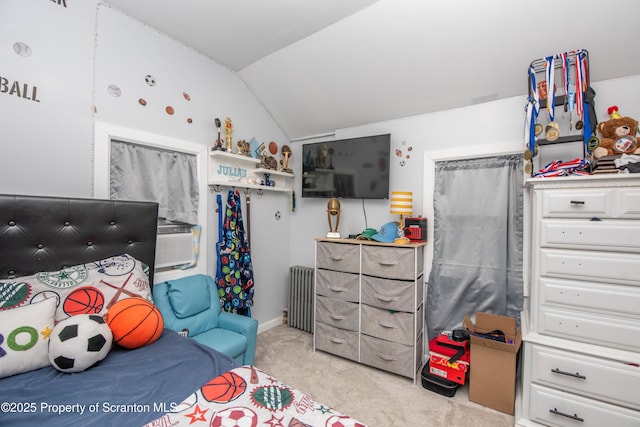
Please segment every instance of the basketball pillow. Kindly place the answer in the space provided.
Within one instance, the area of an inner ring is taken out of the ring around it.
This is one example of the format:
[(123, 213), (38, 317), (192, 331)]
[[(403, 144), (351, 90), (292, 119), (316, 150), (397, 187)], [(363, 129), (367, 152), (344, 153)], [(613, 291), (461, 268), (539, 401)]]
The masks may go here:
[(159, 338), (163, 330), (164, 326), (162, 315), (155, 305), (145, 299), (138, 297), (130, 297), (117, 302), (107, 311), (106, 320), (113, 334), (113, 342), (121, 346), (129, 349), (133, 349), (145, 346), (154, 342)]
[(201, 388), (201, 392), (204, 398), (210, 402), (223, 403), (227, 403), (234, 400), (244, 393), (247, 387), (246, 381), (239, 375), (233, 372), (228, 371), (211, 380)]

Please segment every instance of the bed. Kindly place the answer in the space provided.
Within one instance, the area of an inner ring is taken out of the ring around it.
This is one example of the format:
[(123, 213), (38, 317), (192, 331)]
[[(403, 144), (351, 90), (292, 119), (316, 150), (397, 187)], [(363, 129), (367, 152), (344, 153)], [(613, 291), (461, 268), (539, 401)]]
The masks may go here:
[(42, 345), (47, 345), (45, 334), (33, 340), (34, 346), (16, 346), (16, 335), (32, 322), (44, 322), (32, 327), (44, 331), (52, 325), (78, 313), (78, 298), (68, 298), (82, 286), (85, 295), (90, 287), (102, 297), (83, 303), (82, 308), (102, 315), (119, 299), (135, 296), (151, 299), (154, 268), (158, 204), (145, 202), (10, 195), (0, 195), (0, 424), (26, 426), (76, 426), (94, 425), (149, 426), (198, 425), (207, 426), (241, 425), (306, 426), (365, 426), (351, 418), (323, 405), (252, 366), (238, 366), (227, 356), (167, 329), (151, 344), (131, 350), (114, 345), (103, 360), (82, 372), (64, 373), (42, 362)]

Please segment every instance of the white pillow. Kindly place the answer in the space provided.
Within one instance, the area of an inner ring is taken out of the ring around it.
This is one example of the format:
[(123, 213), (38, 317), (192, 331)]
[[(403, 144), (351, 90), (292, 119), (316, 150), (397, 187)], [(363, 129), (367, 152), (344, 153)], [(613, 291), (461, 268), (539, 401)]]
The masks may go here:
[(124, 254), (97, 261), (73, 266), (58, 271), (37, 273), (33, 275), (12, 279), (0, 279), (0, 310), (17, 307), (49, 297), (54, 297), (59, 301), (55, 317), (56, 322), (78, 314), (96, 314), (104, 316), (110, 307), (119, 300), (134, 296), (152, 300), (148, 274), (148, 266), (131, 256)]
[(0, 311), (0, 378), (18, 374), (41, 368), (50, 365), (48, 357), (48, 349), (49, 337), (54, 327), (54, 319), (57, 302), (57, 298), (49, 298), (38, 302), (7, 310)]

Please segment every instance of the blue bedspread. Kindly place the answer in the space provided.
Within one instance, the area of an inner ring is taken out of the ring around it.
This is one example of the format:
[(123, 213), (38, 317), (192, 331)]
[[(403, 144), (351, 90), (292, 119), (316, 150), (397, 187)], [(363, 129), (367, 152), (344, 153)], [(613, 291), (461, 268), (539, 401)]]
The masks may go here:
[(115, 346), (104, 360), (84, 372), (69, 374), (60, 372), (51, 367), (0, 379), (0, 426), (37, 426), (41, 427), (70, 426), (141, 426), (171, 410), (212, 378), (235, 367), (234, 362), (225, 355), (166, 329), (157, 341), (140, 349), (130, 350)]

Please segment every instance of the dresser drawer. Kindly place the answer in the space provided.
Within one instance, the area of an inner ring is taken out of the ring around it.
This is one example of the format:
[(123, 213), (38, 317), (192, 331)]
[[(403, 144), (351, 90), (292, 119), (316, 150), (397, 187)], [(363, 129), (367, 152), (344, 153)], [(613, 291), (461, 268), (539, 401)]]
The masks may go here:
[(362, 274), (373, 276), (402, 280), (409, 280), (416, 279), (416, 270), (419, 276), (422, 272), (423, 257), (422, 254), (422, 247), (418, 248), (415, 252), (413, 248), (373, 246), (362, 246)]
[(640, 321), (636, 320), (628, 320), (615, 317), (603, 316), (541, 306), (538, 311), (538, 329), (540, 333), (603, 346), (636, 352), (640, 351)]
[(532, 345), (527, 351), (531, 369), (531, 381), (537, 383), (611, 403), (618, 404), (638, 410), (640, 406), (640, 368), (623, 363), (568, 352), (538, 345)]
[(317, 242), (317, 253), (316, 268), (323, 268), (337, 271), (353, 273), (359, 273), (360, 258), (360, 250), (359, 245), (342, 244), (338, 243), (322, 242)]
[(623, 252), (640, 252), (640, 221), (616, 220), (603, 220), (599, 221), (587, 220), (542, 220), (540, 224), (540, 247), (548, 247), (590, 249)]
[[(390, 310), (394, 310), (410, 312), (414, 312), (417, 306), (423, 302), (423, 287), (421, 281), (417, 285), (415, 281), (405, 281), (377, 278), (378, 277), (362, 276), (362, 302), (374, 306)], [(416, 291), (418, 295), (416, 303)]]
[(541, 195), (542, 217), (584, 218), (640, 218), (640, 188), (636, 187), (617, 188), (612, 186), (603, 188), (579, 189), (553, 189), (540, 191)]
[(316, 294), (347, 301), (359, 302), (359, 274), (346, 273), (329, 270), (316, 269)]
[(420, 366), (413, 363), (416, 363), (413, 345), (404, 345), (361, 334), (361, 362), (365, 364), (401, 375), (413, 378), (415, 374), (414, 370), (414, 366)]
[(421, 330), (416, 330), (415, 324), (416, 316), (422, 316), (422, 305), (417, 313), (410, 313), (386, 310), (370, 306), (366, 304), (362, 304), (362, 333), (389, 341), (391, 341), (411, 346), (415, 341)]
[(319, 322), (315, 322), (314, 340), (316, 349), (326, 351), (358, 362), (358, 344), (359, 336), (358, 332), (345, 330), (333, 327), (329, 325)]
[[(632, 286), (573, 281), (543, 277), (539, 279), (539, 285), (540, 305), (555, 305), (559, 307), (596, 312), (623, 317), (635, 316), (640, 318), (640, 286)], [(640, 285), (637, 281), (636, 285)]]
[(546, 276), (571, 279), (625, 284), (634, 286), (638, 286), (640, 267), (640, 254), (615, 253), (605, 252), (550, 249), (540, 249), (540, 276)]
[(537, 385), (532, 385), (530, 391), (529, 418), (533, 421), (549, 426), (573, 427), (577, 426), (590, 427), (638, 427), (640, 423), (640, 412), (560, 391)]
[(317, 296), (316, 301), (316, 319), (321, 322), (343, 329), (357, 331), (359, 326), (359, 305), (356, 303), (347, 302), (331, 298), (321, 296)]

